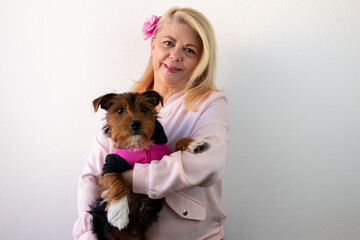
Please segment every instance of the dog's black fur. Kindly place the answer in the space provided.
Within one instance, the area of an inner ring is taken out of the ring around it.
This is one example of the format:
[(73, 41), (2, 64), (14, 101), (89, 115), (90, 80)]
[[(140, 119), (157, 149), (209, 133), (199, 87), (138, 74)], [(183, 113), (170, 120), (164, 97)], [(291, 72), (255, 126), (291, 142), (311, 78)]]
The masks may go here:
[[(129, 240), (146, 240), (146, 232), (153, 222), (157, 220), (158, 216), (157, 215), (161, 209), (164, 201), (164, 199), (150, 199), (147, 195), (134, 193), (130, 190), (129, 194), (126, 195), (129, 206), (129, 224), (125, 228), (120, 230), (109, 223), (106, 210), (108, 203), (100, 198), (91, 204), (89, 213), (92, 215), (92, 223), (93, 231), (99, 240), (110, 240), (114, 239)], [(113, 103), (111, 99), (116, 98), (126, 99), (131, 109), (135, 111), (135, 104), (137, 97), (147, 97), (142, 99), (142, 101), (147, 101), (152, 104), (154, 108), (160, 103), (162, 104), (162, 98), (156, 91), (146, 91), (148, 92), (140, 93), (107, 94), (93, 101), (95, 112), (100, 104), (107, 112)], [(121, 174), (131, 168), (125, 159), (116, 154), (108, 154), (105, 159), (105, 163), (103, 167), (103, 175), (109, 173), (117, 173), (120, 179)], [(156, 144), (167, 144), (167, 137), (161, 124), (156, 119), (156, 114), (151, 116), (155, 119), (155, 123), (151, 139), (151, 143)], [(110, 130), (108, 122), (103, 129), (105, 135), (109, 136)], [(112, 139), (115, 141), (118, 139)]]
[(108, 204), (103, 202), (103, 199), (99, 199), (91, 205), (91, 209), (89, 212), (92, 216), (93, 233), (97, 234), (98, 240), (121, 239), (131, 239), (135, 236), (134, 232), (140, 235), (138, 239), (146, 239), (145, 234), (146, 230), (150, 227), (151, 223), (157, 220), (157, 214), (161, 209), (163, 204), (164, 198), (158, 199), (152, 199), (147, 196), (148, 195), (138, 194), (130, 192), (128, 196), (130, 213), (129, 214), (129, 226), (123, 230), (129, 235), (122, 238), (123, 234), (121, 234), (119, 230), (108, 222), (106, 212), (106, 205)]
[[(128, 195), (129, 213), (129, 222), (128, 226), (120, 231), (108, 222), (106, 209), (107, 205), (107, 202), (100, 198), (95, 201), (90, 207), (89, 213), (92, 215), (92, 221), (93, 231), (97, 236), (99, 240), (129, 240), (133, 239), (146, 240), (146, 232), (153, 222), (155, 222), (158, 218), (157, 214), (159, 213), (162, 207), (165, 198), (157, 199), (150, 199), (147, 195), (134, 193), (131, 190)], [(104, 168), (107, 171), (120, 173), (128, 169), (124, 165), (124, 160), (119, 155), (113, 154), (109, 154), (106, 158)], [(155, 124), (155, 130), (152, 137), (152, 142), (158, 144), (163, 144), (167, 142), (167, 138), (161, 124), (156, 119)]]
[[(146, 233), (153, 222), (157, 220), (158, 214), (162, 208), (164, 199), (151, 199), (146, 195), (133, 193), (129, 188), (127, 198), (129, 206), (129, 223), (125, 228), (120, 230), (109, 223), (106, 210), (108, 203), (101, 199), (97, 199), (90, 207), (89, 212), (92, 216), (93, 231), (97, 236), (99, 240), (146, 240)], [(143, 93), (108, 94), (94, 100), (93, 105), (96, 112), (100, 104), (107, 112), (113, 102), (110, 100), (115, 97), (126, 98), (131, 107), (134, 108), (133, 103), (137, 97), (145, 97), (141, 101), (149, 101), (155, 108), (159, 103), (163, 104), (163, 99), (156, 91), (147, 91)], [(105, 177), (109, 176), (116, 178), (111, 178), (111, 185), (117, 187), (122, 186), (121, 174), (131, 168), (126, 160), (116, 154), (108, 154), (105, 159), (105, 163), (103, 167), (103, 176), (100, 181)], [(183, 138), (178, 140), (175, 147), (175, 151), (187, 151), (195, 154), (205, 151), (209, 146), (207, 141), (198, 142), (194, 149), (188, 147), (195, 139), (189, 138)], [(155, 144), (167, 144), (167, 139), (163, 127), (156, 119), (156, 114), (154, 114), (155, 124), (150, 141)], [(103, 129), (105, 135), (108, 135), (111, 127), (108, 122)], [(112, 184), (119, 180), (118, 184)], [(113, 141), (116, 142), (116, 137)]]

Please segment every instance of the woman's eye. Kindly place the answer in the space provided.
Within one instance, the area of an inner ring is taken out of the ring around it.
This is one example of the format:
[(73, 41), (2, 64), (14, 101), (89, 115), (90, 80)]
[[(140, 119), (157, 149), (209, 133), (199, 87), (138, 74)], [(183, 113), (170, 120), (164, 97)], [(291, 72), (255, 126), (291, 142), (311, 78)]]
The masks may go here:
[(146, 107), (142, 107), (140, 110), (141, 112), (146, 113), (147, 112), (147, 108)]
[(185, 52), (193, 54), (195, 54), (195, 51), (189, 48), (185, 48)]
[(170, 41), (165, 41), (164, 44), (169, 46), (173, 46), (173, 43)]
[(125, 112), (124, 108), (120, 108), (117, 110), (118, 114), (123, 114)]

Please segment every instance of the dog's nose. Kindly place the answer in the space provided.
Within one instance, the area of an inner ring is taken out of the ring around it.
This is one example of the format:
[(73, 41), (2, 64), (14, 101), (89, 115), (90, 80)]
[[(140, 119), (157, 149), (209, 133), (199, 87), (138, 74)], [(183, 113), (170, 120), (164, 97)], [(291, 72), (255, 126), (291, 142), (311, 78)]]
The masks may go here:
[(141, 122), (139, 121), (132, 121), (130, 124), (131, 129), (135, 131), (139, 131), (141, 127)]

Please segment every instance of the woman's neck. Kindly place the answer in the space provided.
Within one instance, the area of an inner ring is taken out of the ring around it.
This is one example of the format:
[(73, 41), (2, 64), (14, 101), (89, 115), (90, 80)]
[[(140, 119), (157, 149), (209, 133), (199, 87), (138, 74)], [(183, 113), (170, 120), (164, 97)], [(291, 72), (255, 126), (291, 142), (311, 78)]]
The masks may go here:
[(163, 102), (165, 103), (172, 95), (185, 89), (181, 88), (171, 87), (168, 87), (160, 84), (156, 84), (156, 81), (153, 86), (153, 90), (158, 92), (163, 98)]
[[(174, 94), (180, 92), (184, 90), (184, 88), (173, 88), (165, 86), (160, 84), (156, 84), (154, 81), (153, 90), (158, 92), (163, 98), (163, 103), (165, 104), (170, 97)], [(163, 106), (160, 104), (155, 108), (158, 113), (162, 108)]]

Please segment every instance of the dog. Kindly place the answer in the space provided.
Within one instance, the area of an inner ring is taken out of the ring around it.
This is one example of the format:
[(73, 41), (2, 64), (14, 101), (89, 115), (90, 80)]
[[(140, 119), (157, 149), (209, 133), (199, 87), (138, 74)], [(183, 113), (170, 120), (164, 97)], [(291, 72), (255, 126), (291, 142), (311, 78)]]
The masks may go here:
[[(141, 93), (133, 93), (129, 92), (118, 94), (112, 93), (101, 96), (93, 101), (93, 106), (96, 113), (99, 106), (106, 111), (106, 123), (103, 129), (106, 136), (110, 137), (114, 143), (114, 152), (106, 156), (105, 163), (103, 167), (103, 174), (99, 181), (100, 185), (100, 192), (108, 191), (108, 195), (105, 199), (99, 198), (90, 206), (90, 213), (92, 216), (92, 221), (93, 231), (97, 236), (99, 240), (106, 239), (146, 240), (146, 232), (153, 222), (157, 220), (157, 214), (161, 210), (164, 199), (151, 199), (146, 195), (133, 193), (130, 187), (123, 182), (121, 178), (121, 173), (132, 168), (135, 163), (148, 163), (153, 160), (159, 160), (165, 155), (172, 154), (166, 145), (167, 139), (163, 128), (156, 118), (156, 112), (155, 107), (160, 104), (163, 105), (163, 99), (161, 95), (155, 91), (148, 91)], [(203, 139), (182, 138), (176, 142), (175, 151), (187, 151), (193, 153), (200, 153), (206, 150), (209, 146), (209, 142)]]

